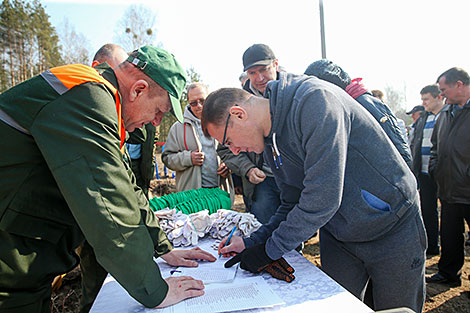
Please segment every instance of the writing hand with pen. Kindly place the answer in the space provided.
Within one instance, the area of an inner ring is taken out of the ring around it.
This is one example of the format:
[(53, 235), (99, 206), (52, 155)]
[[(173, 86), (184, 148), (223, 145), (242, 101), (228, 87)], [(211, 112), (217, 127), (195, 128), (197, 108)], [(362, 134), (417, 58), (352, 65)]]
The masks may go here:
[(292, 274), (296, 271), (291, 267), (284, 258), (273, 260), (265, 253), (265, 243), (248, 248), (246, 249), (242, 238), (238, 236), (233, 236), (227, 246), (225, 244), (227, 241), (228, 237), (226, 238), (220, 243), (218, 251), (225, 257), (229, 256), (233, 256), (233, 258), (227, 261), (224, 266), (227, 268), (232, 266), (240, 262), (240, 267), (253, 273), (259, 273), (266, 270), (274, 278), (288, 282), (292, 282), (296, 277)]

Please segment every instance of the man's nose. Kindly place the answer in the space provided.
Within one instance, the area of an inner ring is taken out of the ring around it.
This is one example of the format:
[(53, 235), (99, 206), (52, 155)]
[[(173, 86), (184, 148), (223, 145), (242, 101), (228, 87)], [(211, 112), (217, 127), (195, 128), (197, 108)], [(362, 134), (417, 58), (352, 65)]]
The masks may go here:
[(164, 114), (164, 112), (160, 112), (156, 114), (155, 118), (151, 122), (153, 125), (154, 126), (156, 127), (160, 125), (162, 121)]
[(263, 81), (264, 77), (262, 73), (258, 72), (256, 75), (256, 80), (259, 81)]

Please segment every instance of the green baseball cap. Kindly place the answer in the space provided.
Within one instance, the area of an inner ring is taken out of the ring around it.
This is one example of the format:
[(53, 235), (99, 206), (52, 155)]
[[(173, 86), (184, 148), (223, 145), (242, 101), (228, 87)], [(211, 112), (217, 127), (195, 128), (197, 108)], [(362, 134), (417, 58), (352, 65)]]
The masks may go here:
[(133, 64), (141, 70), (154, 81), (168, 92), (172, 107), (172, 112), (178, 120), (179, 122), (183, 122), (183, 116), (180, 101), (181, 96), (185, 87), (186, 81), (186, 75), (184, 70), (176, 60), (172, 54), (163, 49), (148, 45), (147, 45), (137, 49), (137, 55), (133, 54), (126, 60)]

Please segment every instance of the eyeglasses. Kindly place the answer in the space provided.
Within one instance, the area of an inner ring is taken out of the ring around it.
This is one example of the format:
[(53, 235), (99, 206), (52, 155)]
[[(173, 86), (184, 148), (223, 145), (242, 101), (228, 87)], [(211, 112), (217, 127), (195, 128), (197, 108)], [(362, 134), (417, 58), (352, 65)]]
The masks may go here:
[(226, 146), (230, 146), (230, 144), (227, 144), (226, 141), (226, 136), (228, 125), (231, 115), (229, 112), (227, 119), (226, 118), (226, 122), (224, 132), (222, 143), (222, 145)]
[(193, 107), (198, 106), (196, 105), (201, 104), (202, 107), (204, 104), (204, 102), (205, 100), (201, 98), (202, 99), (198, 99), (188, 103), (191, 105), (189, 106)]

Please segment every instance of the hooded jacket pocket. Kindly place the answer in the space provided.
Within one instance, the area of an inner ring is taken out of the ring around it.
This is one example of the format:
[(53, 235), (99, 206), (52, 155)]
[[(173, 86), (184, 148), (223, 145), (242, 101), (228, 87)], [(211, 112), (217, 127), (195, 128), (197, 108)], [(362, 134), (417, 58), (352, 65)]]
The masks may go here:
[(361, 193), (364, 200), (365, 201), (373, 208), (377, 209), (378, 210), (387, 212), (391, 211), (391, 205), (386, 202), (365, 190), (361, 190)]

